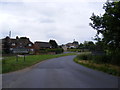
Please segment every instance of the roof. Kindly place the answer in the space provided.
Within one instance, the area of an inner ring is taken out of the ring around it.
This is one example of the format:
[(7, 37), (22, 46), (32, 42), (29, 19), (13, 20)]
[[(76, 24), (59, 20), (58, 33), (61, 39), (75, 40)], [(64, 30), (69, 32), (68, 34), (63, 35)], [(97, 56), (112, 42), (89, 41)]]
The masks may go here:
[(52, 45), (48, 42), (37, 42), (39, 41), (35, 42), (35, 47), (36, 45), (40, 48), (50, 48), (51, 46)]
[(25, 47), (29, 45), (27, 44), (32, 44), (33, 46), (33, 43), (29, 40), (30, 39), (26, 37), (22, 37), (18, 38), (18, 37), (14, 39), (15, 38), (11, 38), (7, 37), (2, 39), (2, 43), (7, 42), (11, 43), (9, 44), (15, 43), (17, 45), (13, 46), (10, 47), (19, 47), (20, 46)]

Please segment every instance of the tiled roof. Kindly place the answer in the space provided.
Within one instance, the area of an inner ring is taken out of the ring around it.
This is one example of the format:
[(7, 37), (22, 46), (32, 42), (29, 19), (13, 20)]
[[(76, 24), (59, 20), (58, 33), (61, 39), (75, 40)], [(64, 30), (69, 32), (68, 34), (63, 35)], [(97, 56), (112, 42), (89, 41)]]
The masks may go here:
[(47, 42), (37, 42), (39, 41), (35, 42), (35, 47), (37, 44), (37, 47), (42, 48), (50, 48), (51, 44)]

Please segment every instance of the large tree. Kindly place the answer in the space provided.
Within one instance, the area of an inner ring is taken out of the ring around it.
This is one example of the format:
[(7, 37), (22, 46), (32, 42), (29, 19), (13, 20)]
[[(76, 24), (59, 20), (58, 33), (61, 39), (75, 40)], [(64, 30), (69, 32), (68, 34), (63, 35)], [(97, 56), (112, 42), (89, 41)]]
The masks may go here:
[[(103, 41), (105, 45), (108, 45), (106, 46), (110, 48), (108, 49), (114, 50), (118, 50), (120, 47), (120, 1), (118, 2), (107, 2), (103, 7), (103, 8), (105, 11), (105, 12), (102, 16), (96, 15), (93, 13), (90, 19), (91, 19), (92, 23), (90, 23), (90, 27), (91, 25), (96, 31), (97, 29), (97, 36), (96, 34), (97, 38), (95, 38), (99, 41)], [(102, 38), (99, 37), (99, 34), (102, 34)]]
[[(108, 55), (109, 53), (112, 57), (113, 58), (112, 61), (120, 65), (120, 60), (118, 59), (120, 55), (120, 1), (118, 2), (109, 2), (105, 3), (105, 6), (104, 4), (103, 8), (105, 11), (106, 12), (102, 15), (96, 15), (93, 13), (90, 19), (91, 19), (92, 23), (91, 21), (90, 26), (94, 28), (96, 30), (97, 30), (96, 38), (95, 38), (98, 42), (102, 42), (102, 43), (104, 47), (104, 50), (105, 48), (108, 52)], [(99, 37), (100, 33), (102, 36), (103, 37)]]

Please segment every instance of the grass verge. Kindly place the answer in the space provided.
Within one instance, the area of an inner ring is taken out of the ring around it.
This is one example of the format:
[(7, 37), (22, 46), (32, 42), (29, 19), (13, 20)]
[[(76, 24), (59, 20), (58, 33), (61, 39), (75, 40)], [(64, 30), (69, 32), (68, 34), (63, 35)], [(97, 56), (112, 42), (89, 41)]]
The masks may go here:
[(115, 65), (109, 64), (98, 64), (91, 60), (79, 60), (76, 56), (74, 59), (75, 62), (84, 66), (90, 68), (97, 70), (102, 71), (109, 74), (116, 76), (120, 76), (120, 67)]
[(72, 55), (76, 55), (76, 53), (66, 53), (68, 54), (63, 54), (49, 55), (30, 55), (25, 57), (25, 61), (24, 63), (24, 58), (23, 57), (19, 57), (18, 60), (18, 62), (16, 62), (16, 57), (14, 56), (8, 57), (4, 57), (4, 59), (2, 61), (2, 73), (6, 73), (10, 72), (15, 71), (26, 68), (27, 67), (31, 66), (41, 61), (45, 60), (59, 57)]

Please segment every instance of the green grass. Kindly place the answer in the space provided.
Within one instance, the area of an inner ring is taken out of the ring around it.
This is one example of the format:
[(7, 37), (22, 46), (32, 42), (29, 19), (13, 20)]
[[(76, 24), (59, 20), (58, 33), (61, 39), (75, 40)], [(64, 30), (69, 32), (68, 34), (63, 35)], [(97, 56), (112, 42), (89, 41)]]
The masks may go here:
[(79, 59), (76, 57), (74, 59), (75, 62), (84, 66), (90, 68), (97, 70), (102, 71), (109, 74), (117, 76), (120, 76), (120, 67), (115, 65), (109, 64), (105, 64), (101, 63), (103, 64), (97, 63), (91, 60), (87, 60)]
[(25, 57), (25, 61), (24, 63), (24, 58), (23, 57), (19, 57), (18, 60), (18, 62), (16, 62), (16, 57), (14, 56), (8, 57), (4, 57), (3, 61), (2, 62), (2, 73), (6, 73), (10, 72), (15, 71), (26, 68), (27, 67), (31, 66), (41, 61), (45, 60), (59, 57), (64, 56), (72, 55), (76, 55), (76, 53), (66, 53), (68, 54), (63, 54), (49, 55), (33, 55), (27, 56)]

